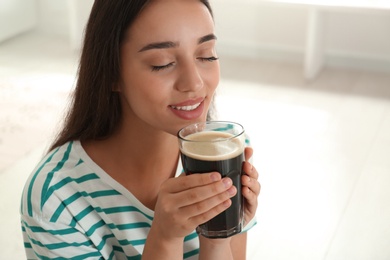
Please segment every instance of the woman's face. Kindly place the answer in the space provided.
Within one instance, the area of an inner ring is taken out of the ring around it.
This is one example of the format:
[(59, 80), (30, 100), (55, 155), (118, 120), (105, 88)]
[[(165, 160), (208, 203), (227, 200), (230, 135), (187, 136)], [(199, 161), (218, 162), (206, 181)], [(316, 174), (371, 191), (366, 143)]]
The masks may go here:
[(118, 89), (121, 93), (124, 120), (133, 125), (150, 127), (174, 134), (182, 127), (194, 122), (205, 121), (208, 109), (219, 81), (219, 65), (215, 48), (214, 24), (208, 9), (198, 0), (157, 0), (151, 2), (128, 29), (121, 50), (121, 81)]

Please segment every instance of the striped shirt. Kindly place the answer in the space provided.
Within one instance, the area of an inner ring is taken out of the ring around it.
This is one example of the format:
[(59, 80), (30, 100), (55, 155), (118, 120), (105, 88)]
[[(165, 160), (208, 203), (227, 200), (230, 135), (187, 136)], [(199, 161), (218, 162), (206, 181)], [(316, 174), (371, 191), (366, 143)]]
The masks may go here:
[[(22, 195), (21, 210), (21, 221), (25, 251), (28, 259), (128, 259), (133, 260), (140, 259), (154, 216), (154, 212), (145, 206), (131, 193), (102, 170), (87, 154), (82, 147), (79, 141), (67, 143), (46, 155), (36, 168), (28, 179)], [(183, 259), (190, 260), (198, 259), (199, 247), (198, 235), (194, 231), (185, 237), (183, 247)], [(182, 169), (179, 162), (175, 176), (181, 175)]]

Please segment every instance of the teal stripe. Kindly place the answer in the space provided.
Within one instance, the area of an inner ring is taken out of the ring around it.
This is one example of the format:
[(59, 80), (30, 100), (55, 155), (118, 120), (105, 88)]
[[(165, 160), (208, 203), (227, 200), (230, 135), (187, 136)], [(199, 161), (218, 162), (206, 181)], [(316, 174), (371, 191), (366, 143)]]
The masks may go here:
[(86, 233), (87, 236), (89, 237), (99, 228), (105, 225), (105, 222), (102, 220), (100, 220), (100, 221), (94, 224)]
[(114, 237), (115, 237), (114, 234), (109, 234), (104, 236), (103, 235), (101, 242), (97, 246), (96, 248), (100, 251), (102, 251), (103, 248), (106, 244), (107, 239)]
[(127, 256), (127, 259), (130, 260), (141, 260), (142, 258), (142, 256), (140, 255), (136, 255), (138, 256)]
[(35, 181), (38, 175), (44, 166), (49, 162), (50, 162), (54, 155), (58, 152), (59, 148), (57, 148), (47, 160), (42, 164), (34, 174), (34, 175), (31, 180), (29, 185), (27, 197), (27, 202), (28, 214), (31, 218), (33, 216), (32, 207), (32, 189)]
[[(66, 200), (60, 205), (58, 207), (50, 220), (54, 222), (57, 221), (59, 217), (66, 207), (67, 206), (75, 200), (80, 198), (81, 197), (90, 197), (94, 198), (108, 196), (120, 195), (120, 193), (114, 190), (104, 190), (102, 191), (98, 191), (90, 193), (84, 192), (79, 192), (75, 194), (71, 197)], [(77, 221), (79, 221), (88, 214), (83, 214), (85, 215), (81, 215), (77, 218), (73, 217), (72, 222), (71, 220), (70, 226), (74, 227)], [(93, 173), (88, 176), (80, 177), (84, 180), (94, 179), (93, 176), (96, 176), (97, 179), (99, 177), (94, 174)], [(103, 212), (103, 210), (99, 207), (95, 208), (92, 208), (90, 212), (94, 209), (98, 212)]]
[(80, 212), (80, 213), (73, 217), (72, 223), (74, 221), (76, 223), (78, 222), (87, 215), (93, 211), (94, 211), (94, 207), (90, 205), (91, 206), (89, 206)]
[(121, 213), (126, 212), (138, 212), (145, 216), (146, 217), (151, 220), (153, 220), (153, 217), (147, 215), (141, 211), (137, 208), (132, 206), (120, 206), (122, 207), (118, 207), (106, 208), (102, 210), (107, 214)]
[[(188, 258), (192, 256), (200, 254), (199, 253), (199, 249), (195, 249), (195, 250), (190, 251), (186, 253), (184, 253), (183, 258), (184, 259)], [(185, 242), (193, 239), (198, 238), (198, 234), (195, 232), (192, 233), (184, 238), (184, 240)]]
[[(117, 225), (113, 223), (110, 223), (106, 225), (111, 229), (125, 230), (127, 229), (146, 228), (150, 228), (151, 226), (149, 223), (145, 222), (136, 222), (132, 223), (120, 224)], [(70, 224), (71, 227), (75, 227), (77, 223), (90, 213), (94, 211), (101, 213), (105, 211), (99, 207), (94, 208), (93, 206), (89, 206), (83, 210), (78, 214), (74, 216)], [(112, 213), (112, 212), (113, 211), (109, 212)]]
[(185, 242), (191, 240), (195, 238), (198, 238), (198, 234), (195, 232), (193, 232), (193, 233), (185, 237), (184, 240)]
[(91, 173), (87, 174), (78, 178), (75, 178), (67, 177), (62, 180), (49, 188), (46, 194), (46, 202), (52, 194), (57, 190), (61, 188), (67, 184), (73, 182), (75, 182), (79, 184), (87, 181), (92, 180), (99, 179), (99, 177), (94, 173)]
[(29, 243), (25, 242), (24, 244), (24, 248), (32, 248), (32, 247), (31, 243)]
[[(129, 256), (125, 255), (124, 251), (121, 247), (115, 246), (113, 246), (113, 249), (108, 259), (114, 259), (111, 257), (114, 257), (115, 252), (119, 252), (124, 254), (124, 257), (126, 257), (127, 260), (141, 260), (142, 258), (142, 256), (140, 255), (133, 256)], [(118, 256), (118, 259), (123, 259), (123, 258), (119, 258)]]
[(75, 165), (77, 166), (85, 162), (81, 159), (80, 159), (78, 163)]
[(66, 235), (75, 233), (79, 232), (77, 229), (73, 228), (68, 228), (56, 230), (46, 230), (39, 226), (29, 226), (27, 222), (23, 221), (24, 226), (31, 230), (34, 233), (48, 233), (54, 235)]
[(121, 193), (120, 193), (116, 190), (103, 190), (101, 191), (97, 191), (89, 193), (89, 195), (92, 199), (93, 198), (108, 196), (121, 195)]
[(129, 245), (135, 246), (144, 245), (146, 243), (146, 239), (132, 240), (122, 239), (124, 240), (119, 240), (120, 245), (124, 246)]
[(72, 217), (72, 219), (69, 225), (69, 226), (74, 227), (76, 226), (77, 222), (78, 221), (74, 218), (76, 217)]
[(48, 199), (47, 194), (51, 180), (53, 179), (55, 173), (61, 169), (69, 158), (70, 150), (71, 152), (73, 142), (70, 142), (63, 156), (63, 158), (59, 161), (54, 169), (48, 173), (42, 189), (41, 196), (41, 208), (42, 210), (43, 206), (47, 200)]
[(233, 124), (227, 124), (226, 127), (215, 128), (212, 130), (217, 131), (226, 131), (234, 128)]
[[(139, 254), (140, 255), (132, 256), (128, 256), (126, 255), (127, 260), (141, 260), (142, 258), (143, 257)], [(116, 252), (120, 252), (124, 254), (125, 254), (123, 248), (118, 246), (113, 246), (113, 253), (114, 251)], [(111, 252), (110, 256), (112, 254)], [(121, 257), (120, 259), (122, 259)]]
[(96, 259), (98, 260), (102, 260), (105, 259), (101, 256), (100, 252), (96, 251), (94, 252), (88, 253), (81, 255), (70, 258), (59, 257), (51, 258), (41, 255), (40, 255), (36, 253), (37, 257), (42, 260), (85, 260), (86, 258), (93, 257), (100, 257)]
[(122, 247), (118, 246), (113, 245), (115, 246), (113, 246), (113, 251), (121, 252), (124, 253), (124, 251)]
[(87, 215), (95, 209), (91, 206), (89, 206), (86, 208), (78, 214), (77, 215), (72, 217), (72, 221), (70, 222), (69, 226), (74, 227), (76, 226), (77, 222), (78, 222)]
[[(118, 246), (113, 246), (113, 250), (111, 254), (110, 253), (110, 257), (114, 252), (119, 252), (124, 254), (124, 251), (122, 247)], [(141, 260), (142, 258), (142, 256), (141, 255), (138, 255), (134, 256), (126, 256), (126, 259), (129, 260)]]
[(83, 218), (93, 211), (102, 212), (101, 208), (97, 207), (98, 208), (94, 208), (94, 207), (90, 205), (78, 214), (75, 217), (74, 215), (70, 224), (69, 224), (70, 226), (75, 227), (77, 222), (81, 221), (82, 217)]
[(132, 223), (124, 224), (114, 225), (115, 227), (113, 228), (117, 228), (119, 230), (133, 229), (140, 228), (149, 228), (152, 226), (148, 223), (144, 222), (135, 222), (137, 223)]
[(58, 207), (52, 216), (50, 220), (50, 222), (56, 222), (61, 214), (65, 209), (68, 205), (72, 203), (82, 196), (82, 194), (78, 192), (68, 198), (63, 201), (62, 202)]
[(53, 250), (60, 249), (68, 247), (73, 247), (90, 246), (94, 244), (90, 241), (89, 240), (81, 243), (74, 242), (72, 243), (61, 242), (61, 243), (46, 244), (40, 243), (42, 242), (36, 240), (29, 237), (29, 239), (32, 243), (41, 247), (48, 248), (46, 249)]
[(112, 250), (108, 258), (108, 260), (112, 260), (113, 259), (115, 255), (115, 251), (113, 250)]
[(198, 255), (199, 253), (199, 249), (194, 249), (196, 250), (193, 250), (183, 254), (183, 259), (185, 259), (191, 257), (195, 255)]

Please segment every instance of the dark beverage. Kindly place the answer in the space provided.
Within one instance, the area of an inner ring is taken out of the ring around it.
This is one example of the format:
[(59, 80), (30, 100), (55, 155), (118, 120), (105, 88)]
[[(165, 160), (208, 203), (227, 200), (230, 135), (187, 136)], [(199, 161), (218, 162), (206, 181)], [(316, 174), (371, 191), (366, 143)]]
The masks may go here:
[(217, 171), (224, 177), (228, 177), (232, 179), (234, 185), (237, 189), (237, 194), (231, 198), (232, 204), (229, 208), (212, 219), (198, 227), (197, 231), (203, 235), (210, 238), (225, 238), (241, 232), (243, 215), (243, 198), (241, 190), (241, 180), (242, 166), (244, 159), (244, 145), (241, 138), (235, 138), (233, 134), (217, 131), (206, 131), (192, 134), (185, 137), (188, 142), (181, 143), (181, 157), (184, 170), (186, 174), (201, 173), (208, 173), (213, 171)]
[[(231, 233), (226, 235), (229, 236), (241, 232), (241, 220), (243, 212), (243, 199), (241, 191), (241, 166), (245, 156), (242, 154), (234, 158), (217, 161), (205, 161), (194, 159), (183, 154), (181, 156), (184, 170), (187, 174), (196, 173), (202, 173), (214, 171), (220, 172), (223, 177), (228, 177), (232, 179), (234, 185), (237, 189), (237, 194), (231, 198), (232, 204), (227, 210), (221, 213), (209, 221), (201, 225), (200, 228), (203, 229), (208, 230), (209, 232), (225, 230)], [(236, 226), (238, 222), (240, 226)]]

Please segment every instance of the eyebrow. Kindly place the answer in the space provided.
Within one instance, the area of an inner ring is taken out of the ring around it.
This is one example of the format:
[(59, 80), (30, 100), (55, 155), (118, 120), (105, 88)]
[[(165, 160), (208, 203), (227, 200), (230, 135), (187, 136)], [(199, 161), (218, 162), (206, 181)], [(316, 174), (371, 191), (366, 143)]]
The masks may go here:
[(146, 45), (138, 51), (141, 52), (153, 49), (160, 49), (173, 48), (177, 46), (178, 44), (174, 42), (170, 41), (165, 41), (167, 42), (161, 42), (151, 43)]
[(204, 36), (199, 39), (198, 44), (201, 44), (205, 42), (213, 40), (217, 40), (217, 37), (213, 34), (209, 34), (205, 36)]
[[(180, 44), (170, 41), (166, 41), (164, 42), (157, 42), (148, 44), (141, 48), (138, 52), (142, 52), (153, 49), (164, 49), (177, 47)], [(207, 35), (202, 37), (198, 40), (198, 44), (201, 44), (208, 41), (215, 40), (218, 38), (213, 34), (209, 34)]]

